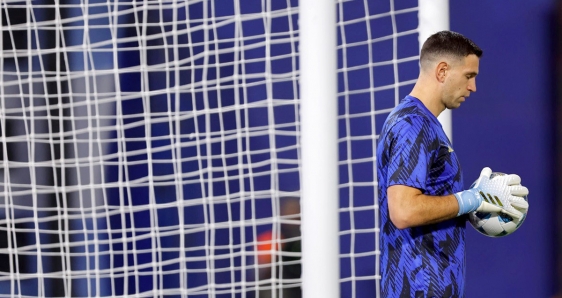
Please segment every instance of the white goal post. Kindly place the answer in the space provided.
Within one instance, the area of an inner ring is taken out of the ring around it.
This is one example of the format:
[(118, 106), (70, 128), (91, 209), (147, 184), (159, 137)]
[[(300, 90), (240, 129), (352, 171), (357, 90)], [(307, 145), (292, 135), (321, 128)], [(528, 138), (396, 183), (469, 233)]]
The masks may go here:
[[(428, 37), (437, 32), (450, 29), (449, 20), (449, 0), (438, 0), (434, 1), (430, 0), (419, 0), (419, 31), (420, 51), (423, 43)], [(446, 134), (452, 143), (452, 111), (447, 109), (439, 115), (438, 119), (441, 123)]]
[(387, 114), (410, 91), (417, 76), (419, 40), (448, 24), (448, 1), (414, 0), (304, 1), (290, 0), (166, 0), (162, 1), (54, 0), (9, 0), (1, 3), (0, 78), (0, 297), (301, 297), (350, 297), (379, 296), (378, 210), (375, 154), (377, 135)]
[(315, 297), (336, 298), (340, 297), (339, 274), (339, 229), (338, 152), (337, 69), (336, 32), (336, 7), (332, 1), (301, 1), (299, 14), (300, 48), (300, 90), (301, 106), (302, 182), (301, 199), (302, 211), (302, 259), (303, 267), (302, 278), (303, 282), (302, 289), (305, 297)]

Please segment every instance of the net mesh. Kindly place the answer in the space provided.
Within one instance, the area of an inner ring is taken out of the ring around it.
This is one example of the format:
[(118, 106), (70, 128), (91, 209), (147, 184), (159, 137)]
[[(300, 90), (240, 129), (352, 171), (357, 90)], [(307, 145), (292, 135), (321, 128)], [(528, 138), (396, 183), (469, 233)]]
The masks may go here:
[[(0, 65), (2, 72), (0, 118), (0, 297), (108, 297), (300, 297), (300, 207), (298, 3), (294, 0), (118, 1), (3, 1), (1, 8), (2, 31)], [(375, 291), (378, 268), (376, 169), (375, 156), (376, 136), (389, 112), (410, 89), (418, 70), (417, 1), (338, 1), (338, 99), (339, 104), (341, 297), (361, 297)]]

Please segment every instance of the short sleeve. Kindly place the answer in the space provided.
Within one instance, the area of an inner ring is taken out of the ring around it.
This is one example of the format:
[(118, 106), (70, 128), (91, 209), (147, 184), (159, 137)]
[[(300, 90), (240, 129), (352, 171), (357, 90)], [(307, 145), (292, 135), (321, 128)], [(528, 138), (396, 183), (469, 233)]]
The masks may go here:
[(439, 149), (439, 141), (434, 132), (428, 120), (423, 117), (417, 115), (413, 115), (399, 120), (391, 129), (389, 134), (388, 161), (388, 186), (397, 184), (404, 185), (420, 189), (425, 193), (427, 189), (427, 184), (432, 158), (432, 151)]

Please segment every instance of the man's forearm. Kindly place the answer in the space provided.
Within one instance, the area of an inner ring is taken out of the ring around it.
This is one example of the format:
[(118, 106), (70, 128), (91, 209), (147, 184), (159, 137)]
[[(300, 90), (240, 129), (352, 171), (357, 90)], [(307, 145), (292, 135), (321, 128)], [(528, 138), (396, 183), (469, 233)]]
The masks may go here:
[(401, 185), (393, 185), (387, 189), (389, 213), (391, 220), (397, 228), (401, 229), (419, 226), (436, 223), (456, 217), (458, 213), (459, 207), (457, 200), (454, 195), (440, 196), (430, 196), (422, 194), (420, 190), (412, 187)]

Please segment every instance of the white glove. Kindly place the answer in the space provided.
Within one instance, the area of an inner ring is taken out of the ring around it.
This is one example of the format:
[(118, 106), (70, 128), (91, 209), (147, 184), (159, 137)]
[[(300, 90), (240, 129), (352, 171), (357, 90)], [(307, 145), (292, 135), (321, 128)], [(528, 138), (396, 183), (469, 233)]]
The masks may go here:
[(519, 221), (528, 210), (528, 203), (523, 197), (529, 194), (528, 189), (520, 184), (521, 180), (519, 176), (514, 174), (506, 175), (497, 175), (491, 178), (492, 170), (487, 167), (482, 170), (479, 178), (470, 189), (454, 194), (459, 204), (459, 212), (457, 216), (475, 211), (484, 212), (502, 212), (512, 217), (515, 221)]

